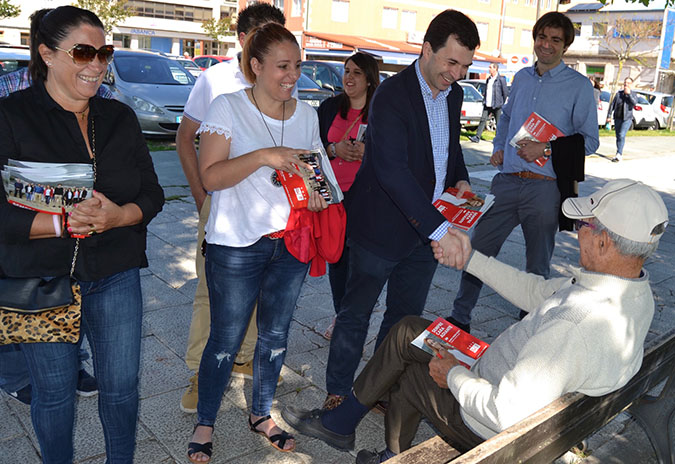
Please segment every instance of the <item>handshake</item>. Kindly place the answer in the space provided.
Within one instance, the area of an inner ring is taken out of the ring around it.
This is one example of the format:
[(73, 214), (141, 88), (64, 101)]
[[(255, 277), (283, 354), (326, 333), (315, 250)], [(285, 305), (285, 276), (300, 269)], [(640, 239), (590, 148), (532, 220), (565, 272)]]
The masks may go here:
[(440, 264), (462, 270), (466, 264), (471, 254), (472, 249), (469, 237), (465, 232), (454, 228), (448, 228), (448, 232), (438, 241), (432, 241), (431, 245), (435, 258)]

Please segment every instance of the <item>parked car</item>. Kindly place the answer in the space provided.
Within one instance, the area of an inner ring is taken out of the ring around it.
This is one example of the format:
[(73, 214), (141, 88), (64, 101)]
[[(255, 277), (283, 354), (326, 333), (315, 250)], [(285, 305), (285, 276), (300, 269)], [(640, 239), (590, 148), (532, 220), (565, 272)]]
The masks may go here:
[(184, 106), (196, 79), (177, 61), (157, 53), (137, 50), (116, 50), (114, 59), (108, 67), (104, 81), (116, 98), (128, 105), (135, 111), (144, 134), (152, 136), (174, 136), (182, 117)]
[(381, 82), (390, 77), (391, 77), (398, 73), (397, 72), (391, 71), (381, 71), (379, 72), (380, 82)]
[(0, 76), (10, 73), (28, 66), (30, 59), (30, 51), (28, 47), (7, 45), (2, 44), (0, 47)]
[(655, 128), (659, 129), (667, 127), (669, 115), (673, 105), (673, 96), (662, 92), (644, 91), (635, 91), (640, 95), (644, 96), (651, 106), (656, 118), (656, 124)]
[(298, 81), (297, 80), (298, 95), (299, 99), (309, 104), (317, 110), (319, 106), (324, 100), (333, 96), (335, 94), (331, 91), (326, 89), (322, 89), (318, 84), (302, 73)]
[(460, 121), (463, 126), (478, 126), (483, 112), (483, 97), (473, 85), (462, 82), (458, 82), (463, 91), (463, 101), (461, 109), (461, 116)]
[[(655, 129), (658, 124), (655, 113), (650, 104), (644, 96), (635, 91), (638, 104), (633, 107), (633, 121), (630, 130), (637, 129)], [(598, 105), (598, 126), (605, 126), (607, 118), (610, 101), (610, 93), (607, 91), (602, 91), (600, 97), (600, 101)], [(613, 126), (613, 121), (611, 121), (611, 125)]]
[(339, 94), (343, 89), (342, 78), (344, 71), (344, 62), (326, 61), (316, 61), (310, 60), (308, 61), (304, 61), (301, 66), (302, 73), (317, 83), (321, 87), (332, 91)]
[(178, 57), (180, 58), (175, 58), (186, 70), (196, 78), (202, 73), (202, 70), (194, 61), (187, 58), (182, 58)]
[(199, 55), (201, 56), (196, 56), (193, 60), (203, 71), (214, 65), (219, 63), (231, 60), (233, 58), (229, 57), (220, 55)]
[(475, 87), (478, 92), (484, 97), (486, 89), (486, 80), (484, 79), (464, 79), (458, 82), (463, 83), (469, 84)]

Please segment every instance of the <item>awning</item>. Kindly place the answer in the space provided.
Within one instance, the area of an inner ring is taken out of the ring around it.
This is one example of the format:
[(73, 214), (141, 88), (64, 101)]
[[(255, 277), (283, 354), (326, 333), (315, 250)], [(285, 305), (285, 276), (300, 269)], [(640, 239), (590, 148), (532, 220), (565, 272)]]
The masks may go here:
[(305, 55), (324, 56), (341, 57), (345, 58), (352, 55), (354, 51), (329, 50), (323, 49), (305, 48)]
[(408, 65), (413, 63), (419, 56), (419, 54), (404, 53), (387, 51), (370, 49), (364, 49), (359, 50), (367, 53), (378, 56), (382, 58), (383, 63), (387, 64)]
[(474, 59), (473, 63), (472, 64), (469, 68), (467, 72), (468, 73), (485, 73), (489, 72), (489, 67), (491, 63), (492, 62), (482, 61), (478, 61)]

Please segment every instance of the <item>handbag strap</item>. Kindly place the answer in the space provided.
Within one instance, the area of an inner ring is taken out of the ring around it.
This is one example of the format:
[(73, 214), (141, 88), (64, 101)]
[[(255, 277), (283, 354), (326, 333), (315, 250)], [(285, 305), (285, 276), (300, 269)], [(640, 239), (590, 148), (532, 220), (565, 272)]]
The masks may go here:
[(342, 141), (346, 140), (348, 135), (356, 123), (358, 121), (362, 118), (363, 110), (361, 110), (361, 111), (358, 115), (349, 126), (341, 138), (340, 141)]
[[(92, 116), (91, 121), (91, 127), (92, 139), (91, 143), (92, 159), (93, 165), (92, 165), (94, 177), (94, 184), (96, 181), (97, 174), (96, 151), (96, 146), (94, 118)], [(71, 261), (70, 277), (72, 278), (74, 274), (78, 253), (79, 252), (80, 238), (77, 238), (74, 250), (72, 262)]]

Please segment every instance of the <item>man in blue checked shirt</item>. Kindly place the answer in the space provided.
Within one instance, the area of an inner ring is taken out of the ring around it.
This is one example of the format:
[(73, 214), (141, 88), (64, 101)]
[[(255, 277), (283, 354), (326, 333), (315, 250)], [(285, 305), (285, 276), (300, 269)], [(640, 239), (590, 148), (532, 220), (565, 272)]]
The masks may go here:
[(443, 242), (449, 225), (432, 204), (448, 187), (455, 187), (461, 192), (470, 191), (468, 175), (459, 141), (461, 107), (464, 93), (456, 81), (463, 78), (472, 62), (475, 49), (480, 42), (476, 26), (466, 15), (454, 10), (446, 10), (435, 17), (427, 29), (419, 59), (398, 74), (384, 81), (375, 92), (370, 110), (363, 163), (350, 190), (351, 196), (348, 212), (349, 275), (331, 341), (326, 379), (328, 395), (324, 407), (330, 408), (338, 404), (351, 390), (355, 372), (359, 364), (373, 309), (383, 288), (387, 285), (386, 309), (375, 346), (380, 345), (392, 326), (405, 316), (421, 314), (437, 264), (430, 247), (430, 238)]
[[(526, 271), (548, 278), (559, 220), (561, 193), (559, 183), (554, 167), (558, 162), (558, 157), (571, 159), (573, 154), (560, 148), (571, 136), (583, 138), (583, 153), (579, 153), (580, 158), (595, 152), (599, 145), (597, 114), (592, 86), (588, 78), (570, 68), (563, 62), (562, 57), (575, 38), (573, 24), (563, 13), (549, 12), (541, 17), (533, 27), (534, 49), (537, 59), (534, 66), (522, 69), (515, 75), (509, 97), (498, 125), (490, 163), (501, 171), (492, 180), (491, 192), (495, 195), (495, 203), (476, 225), (471, 242), (473, 248), (489, 256), (496, 256), (505, 240), (517, 225), (522, 227), (526, 245)], [(479, 279), (464, 271), (450, 321), (467, 331), (470, 327), (471, 312), (476, 304), (482, 285)], [(553, 144), (528, 140), (518, 141), (517, 148), (508, 143), (534, 111), (567, 136), (558, 138)], [(552, 153), (557, 160), (548, 163)]]

